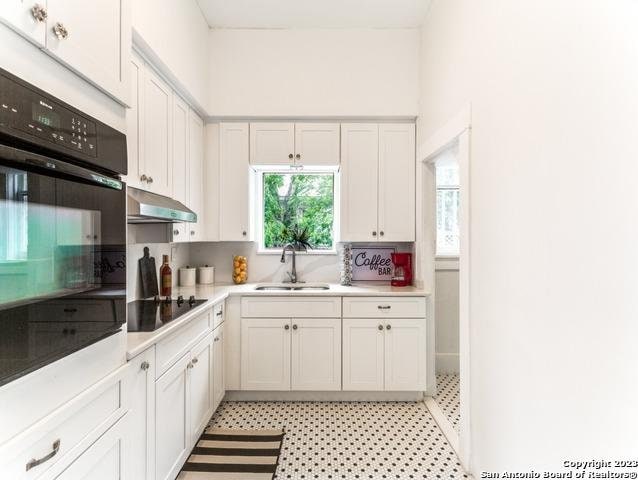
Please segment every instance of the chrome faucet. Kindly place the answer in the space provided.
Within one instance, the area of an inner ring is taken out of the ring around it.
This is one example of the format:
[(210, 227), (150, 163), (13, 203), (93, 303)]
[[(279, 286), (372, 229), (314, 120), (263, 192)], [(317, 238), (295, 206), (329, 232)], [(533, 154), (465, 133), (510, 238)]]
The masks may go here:
[(281, 263), (285, 263), (285, 255), (287, 250), (290, 249), (292, 253), (292, 259), (291, 272), (285, 272), (288, 274), (291, 283), (297, 283), (296, 260), (296, 251), (294, 245), (289, 243), (283, 247), (282, 255), (280, 261)]

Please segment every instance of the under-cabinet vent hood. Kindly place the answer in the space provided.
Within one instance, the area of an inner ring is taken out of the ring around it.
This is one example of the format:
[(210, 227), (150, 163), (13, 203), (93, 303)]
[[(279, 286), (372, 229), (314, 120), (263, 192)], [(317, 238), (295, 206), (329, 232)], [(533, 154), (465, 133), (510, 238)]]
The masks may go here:
[(193, 222), (197, 222), (197, 215), (181, 203), (171, 198), (145, 191), (130, 186), (127, 187), (128, 197), (128, 223), (162, 223)]

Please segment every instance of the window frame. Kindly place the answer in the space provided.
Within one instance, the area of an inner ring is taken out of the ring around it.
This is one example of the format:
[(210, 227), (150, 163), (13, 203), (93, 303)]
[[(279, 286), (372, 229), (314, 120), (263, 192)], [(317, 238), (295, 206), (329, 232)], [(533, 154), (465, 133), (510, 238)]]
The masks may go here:
[[(436, 234), (435, 249), (435, 259), (447, 260), (454, 260), (459, 258), (460, 254), (460, 238), (459, 241), (459, 249), (455, 252), (442, 252), (441, 253), (438, 240), (439, 236), (438, 222), (439, 223), (438, 213), (439, 207), (438, 202), (439, 196), (439, 192), (448, 191), (457, 192), (460, 198), (460, 184), (451, 184), (439, 185), (437, 180), (436, 183), (435, 193), (436, 203), (436, 209), (437, 215), (435, 221), (435, 230)], [(459, 236), (460, 234), (460, 224), (459, 220), (460, 210), (460, 204), (457, 210), (457, 224), (459, 228)]]
[(296, 255), (308, 256), (319, 255), (338, 255), (337, 245), (339, 241), (340, 209), (340, 178), (338, 166), (279, 166), (262, 166), (254, 167), (254, 190), (255, 194), (254, 211), (255, 242), (257, 243), (256, 255), (281, 255), (282, 249), (265, 248), (264, 241), (264, 216), (263, 175), (275, 173), (284, 174), (333, 174), (333, 244), (331, 249), (321, 250), (309, 250), (305, 252), (296, 252)]

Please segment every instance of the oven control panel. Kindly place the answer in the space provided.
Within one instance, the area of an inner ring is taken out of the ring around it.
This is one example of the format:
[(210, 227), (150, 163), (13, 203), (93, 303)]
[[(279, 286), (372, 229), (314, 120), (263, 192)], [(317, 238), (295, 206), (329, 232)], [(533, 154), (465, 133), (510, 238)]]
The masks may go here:
[(0, 127), (6, 129), (17, 130), (39, 140), (38, 143), (46, 142), (93, 157), (97, 157), (97, 130), (95, 122), (90, 120), (47, 97), (13, 82), (4, 76), (0, 76)]

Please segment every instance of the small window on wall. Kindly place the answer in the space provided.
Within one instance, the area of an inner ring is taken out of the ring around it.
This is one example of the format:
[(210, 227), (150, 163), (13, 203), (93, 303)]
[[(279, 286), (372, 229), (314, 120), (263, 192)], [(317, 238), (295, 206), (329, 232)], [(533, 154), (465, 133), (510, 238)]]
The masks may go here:
[(458, 256), (460, 251), (459, 222), (459, 192), (459, 168), (454, 151), (450, 151), (448, 155), (443, 155), (441, 159), (436, 161), (436, 190), (437, 212), (437, 227), (436, 250), (437, 256)]
[(259, 186), (258, 225), (260, 233), (260, 252), (279, 251), (287, 244), (291, 243), (294, 233), (307, 233), (308, 253), (321, 253), (334, 252), (335, 248), (335, 171), (305, 171), (301, 172), (285, 171), (260, 171), (258, 177)]

